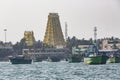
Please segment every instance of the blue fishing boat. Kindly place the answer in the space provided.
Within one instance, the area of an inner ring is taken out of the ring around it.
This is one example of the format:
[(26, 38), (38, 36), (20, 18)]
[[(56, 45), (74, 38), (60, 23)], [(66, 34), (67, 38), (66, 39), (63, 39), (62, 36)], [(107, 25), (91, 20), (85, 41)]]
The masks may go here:
[(14, 64), (31, 64), (32, 63), (32, 59), (26, 58), (22, 55), (20, 55), (13, 57), (14, 56), (9, 57), (11, 63)]

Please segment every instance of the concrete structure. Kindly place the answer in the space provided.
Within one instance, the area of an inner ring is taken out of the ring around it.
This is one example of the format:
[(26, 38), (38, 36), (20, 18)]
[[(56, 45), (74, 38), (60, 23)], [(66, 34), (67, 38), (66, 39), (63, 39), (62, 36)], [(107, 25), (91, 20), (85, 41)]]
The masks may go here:
[(25, 31), (24, 34), (25, 44), (26, 42), (27, 46), (33, 46), (33, 45), (35, 41), (34, 35), (33, 31)]
[(115, 49), (120, 49), (120, 40), (112, 40), (105, 38), (107, 39), (103, 39), (100, 45), (101, 49), (104, 50), (111, 50), (117, 48)]
[(4, 43), (0, 41), (0, 49), (13, 49), (12, 44), (13, 43), (9, 42)]
[(59, 19), (59, 17), (58, 13), (49, 13), (48, 17), (47, 26), (45, 34), (43, 43), (46, 45), (52, 46), (55, 47), (61, 48), (65, 47), (65, 43), (62, 31)]
[(60, 60), (65, 59), (67, 59), (69, 57), (70, 53), (69, 49), (65, 48), (60, 49), (52, 48), (46, 48), (44, 49), (34, 49), (36, 50), (32, 49), (23, 49), (23, 55), (26, 57), (33, 59), (33, 61), (35, 61), (39, 59), (39, 61), (41, 61), (47, 59), (49, 58), (47, 57), (52, 58), (56, 58)]
[(78, 48), (87, 48), (91, 45), (90, 44), (88, 45), (78, 45)]

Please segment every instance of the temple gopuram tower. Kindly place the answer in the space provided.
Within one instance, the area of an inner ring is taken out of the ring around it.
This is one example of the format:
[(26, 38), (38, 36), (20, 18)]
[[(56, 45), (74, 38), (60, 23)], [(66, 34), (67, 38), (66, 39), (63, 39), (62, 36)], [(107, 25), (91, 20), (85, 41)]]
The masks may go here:
[(50, 46), (63, 48), (64, 46), (65, 48), (65, 43), (62, 31), (59, 19), (59, 17), (58, 13), (49, 13), (48, 18), (46, 30), (43, 43)]
[(24, 37), (26, 45), (29, 46), (33, 46), (33, 45), (35, 42), (34, 34), (33, 31), (25, 31), (24, 33)]

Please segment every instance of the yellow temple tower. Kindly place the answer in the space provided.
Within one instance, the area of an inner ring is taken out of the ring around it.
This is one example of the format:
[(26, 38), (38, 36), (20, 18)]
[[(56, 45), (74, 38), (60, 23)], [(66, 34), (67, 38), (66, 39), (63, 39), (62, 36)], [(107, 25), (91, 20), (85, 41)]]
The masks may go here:
[(27, 46), (33, 46), (33, 45), (35, 41), (34, 35), (33, 31), (25, 31), (24, 34), (25, 44), (26, 42)]
[(59, 17), (58, 13), (49, 13), (48, 18), (46, 30), (43, 43), (50, 46), (63, 48), (64, 46), (65, 48), (65, 43), (62, 31), (59, 19)]

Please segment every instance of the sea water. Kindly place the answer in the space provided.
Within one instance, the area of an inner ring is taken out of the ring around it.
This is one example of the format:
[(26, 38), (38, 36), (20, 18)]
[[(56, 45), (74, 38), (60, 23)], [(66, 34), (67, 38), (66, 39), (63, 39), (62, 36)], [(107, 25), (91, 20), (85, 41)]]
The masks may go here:
[(86, 65), (82, 62), (80, 63), (76, 63), (60, 62), (34, 62), (31, 64), (18, 64), (14, 65), (9, 62), (0, 62), (0, 80), (120, 80), (120, 63), (116, 63), (101, 65)]

